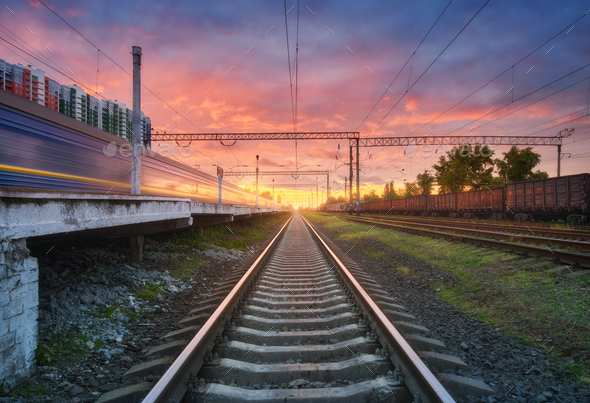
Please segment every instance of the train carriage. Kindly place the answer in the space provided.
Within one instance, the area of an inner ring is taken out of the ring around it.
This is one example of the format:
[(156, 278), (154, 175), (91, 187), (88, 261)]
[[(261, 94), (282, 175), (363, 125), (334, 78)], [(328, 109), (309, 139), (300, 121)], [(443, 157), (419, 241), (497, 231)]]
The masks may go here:
[(427, 195), (427, 204), (426, 208), (429, 215), (437, 216), (443, 214), (447, 214), (456, 211), (457, 199), (457, 193), (449, 193), (445, 194)]
[(505, 204), (508, 217), (514, 217), (517, 221), (526, 220), (536, 217), (548, 219), (566, 218), (570, 223), (581, 223), (590, 213), (589, 199), (590, 192), (589, 173), (560, 177), (510, 183), (505, 186), (506, 191)]

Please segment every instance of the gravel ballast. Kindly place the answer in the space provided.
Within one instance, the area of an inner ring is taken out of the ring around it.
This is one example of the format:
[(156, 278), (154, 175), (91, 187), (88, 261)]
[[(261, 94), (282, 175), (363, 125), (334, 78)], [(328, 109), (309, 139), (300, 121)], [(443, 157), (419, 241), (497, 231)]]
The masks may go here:
[[(344, 251), (349, 251), (348, 255), (377, 282), (408, 308), (408, 312), (417, 317), (420, 324), (430, 329), (429, 337), (440, 339), (449, 348), (446, 353), (458, 356), (469, 365), (469, 370), (461, 375), (483, 381), (492, 387), (497, 393), (485, 398), (470, 398), (466, 401), (497, 402), (590, 402), (590, 392), (587, 386), (571, 378), (558, 366), (565, 366), (565, 361), (557, 362), (543, 353), (543, 348), (518, 343), (500, 328), (488, 326), (456, 309), (440, 299), (431, 289), (431, 284), (435, 281), (452, 282), (457, 281), (452, 274), (446, 273), (427, 263), (369, 237), (353, 242), (340, 240), (337, 232), (317, 224), (323, 233)], [(387, 261), (408, 267), (418, 275), (410, 276), (400, 275)], [(380, 259), (371, 257), (366, 254), (367, 249), (383, 253), (386, 258)]]

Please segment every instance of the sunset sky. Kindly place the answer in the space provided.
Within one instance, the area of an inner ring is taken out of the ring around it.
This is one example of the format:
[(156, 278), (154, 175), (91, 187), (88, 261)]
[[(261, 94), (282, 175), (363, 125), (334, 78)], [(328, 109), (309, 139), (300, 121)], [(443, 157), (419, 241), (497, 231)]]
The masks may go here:
[[(575, 127), (575, 134), (564, 141), (562, 167), (562, 175), (590, 171), (590, 118), (587, 113), (590, 94), (590, 1), (524, 1), (504, 0), (420, 1), (379, 1), (321, 0), (287, 1), (288, 48), (284, 1), (108, 1), (42, 0), (45, 4), (82, 34), (86, 40), (37, 0), (6, 0), (0, 12), (0, 59), (39, 68), (62, 84), (73, 84), (75, 79), (105, 98), (121, 101), (132, 107), (132, 78), (108, 58), (132, 72), (131, 46), (142, 46), (142, 82), (150, 91), (142, 90), (142, 111), (151, 118), (155, 130), (176, 133), (261, 132), (288, 132), (294, 129), (287, 48), (290, 54), (293, 96), (297, 95), (297, 131), (360, 131), (362, 137), (447, 135), (452, 134), (554, 136), (562, 129)], [(228, 148), (218, 142), (192, 143), (198, 152), (187, 163), (215, 175), (216, 165), (237, 170), (253, 169), (259, 153), (261, 170), (296, 169), (295, 141), (254, 142), (241, 141)], [(438, 156), (406, 158), (401, 148), (361, 148), (362, 193), (393, 179), (398, 187), (436, 163)], [(298, 141), (297, 164), (305, 169), (329, 170), (343, 188), (349, 144), (344, 140)], [(543, 159), (539, 168), (555, 177), (557, 154), (555, 147), (537, 147)], [(276, 177), (275, 183), (294, 183), (293, 177)], [(495, 157), (501, 157), (508, 147), (495, 147)], [(316, 183), (316, 176), (298, 179), (300, 183)], [(252, 177), (235, 182), (242, 187), (251, 184)], [(448, 110), (488, 82), (485, 88)], [(339, 187), (332, 181), (331, 187), (338, 195)], [(325, 185), (325, 177), (318, 177), (319, 185)], [(270, 183), (271, 176), (260, 181)]]

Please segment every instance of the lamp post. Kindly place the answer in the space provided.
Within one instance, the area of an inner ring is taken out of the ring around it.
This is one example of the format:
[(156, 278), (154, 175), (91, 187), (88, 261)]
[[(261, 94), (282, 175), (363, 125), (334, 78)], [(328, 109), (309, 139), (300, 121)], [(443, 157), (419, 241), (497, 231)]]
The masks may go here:
[(256, 168), (256, 207), (258, 207), (258, 181), (259, 169), (258, 165), (259, 155), (256, 155), (256, 159), (257, 163)]

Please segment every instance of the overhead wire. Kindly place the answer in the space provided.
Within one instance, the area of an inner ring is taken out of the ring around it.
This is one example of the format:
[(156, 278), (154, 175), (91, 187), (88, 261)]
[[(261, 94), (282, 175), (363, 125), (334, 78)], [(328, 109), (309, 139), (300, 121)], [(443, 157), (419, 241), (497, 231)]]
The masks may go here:
[[(412, 54), (408, 59), (394, 78), (388, 87), (391, 87), (395, 82), (399, 76), (406, 66), (414, 56), (415, 54), (434, 28), (445, 12), (451, 4), (453, 0), (451, 0), (443, 10), (426, 34), (422, 39)], [(362, 125), (369, 117), (377, 106), (387, 93), (388, 89), (386, 89), (380, 97), (364, 119), (360, 123), (354, 131), (359, 131), (359, 129)]]
[[(112, 58), (86, 37), (56, 12), (52, 9), (42, 0), (37, 0), (63, 22), (85, 40), (92, 46), (100, 52), (124, 72), (131, 77), (133, 77), (133, 75), (119, 64)], [(167, 106), (173, 111), (178, 114), (178, 111), (167, 102), (157, 95), (157, 94), (144, 84), (143, 83), (140, 85), (156, 98)], [(183, 115), (181, 115), (182, 118), (202, 132), (205, 133), (200, 127)]]
[(459, 36), (470, 24), (485, 7), (491, 0), (487, 0), (479, 10), (475, 14), (461, 29), (455, 36), (439, 54), (416, 80), (398, 100), (390, 109), (385, 115), (371, 130), (368, 134), (369, 135), (374, 132), (393, 110), (409, 92), (421, 79), (444, 53), (454, 42)]
[[(493, 78), (447, 109), (432, 120), (436, 120), (447, 113), (451, 110), (471, 97), (499, 78), (507, 72), (512, 70), (512, 87), (514, 87), (514, 67), (518, 65), (540, 49), (546, 45), (554, 39), (573, 25), (585, 17), (589, 13), (586, 13), (572, 22), (541, 44), (520, 59), (509, 67), (503, 71), (498, 74)], [(409, 133), (410, 135), (423, 128), (428, 124), (425, 124)], [(514, 102), (514, 91), (512, 91), (512, 101), (510, 102)], [(590, 105), (590, 91), (589, 93), (589, 107)]]

